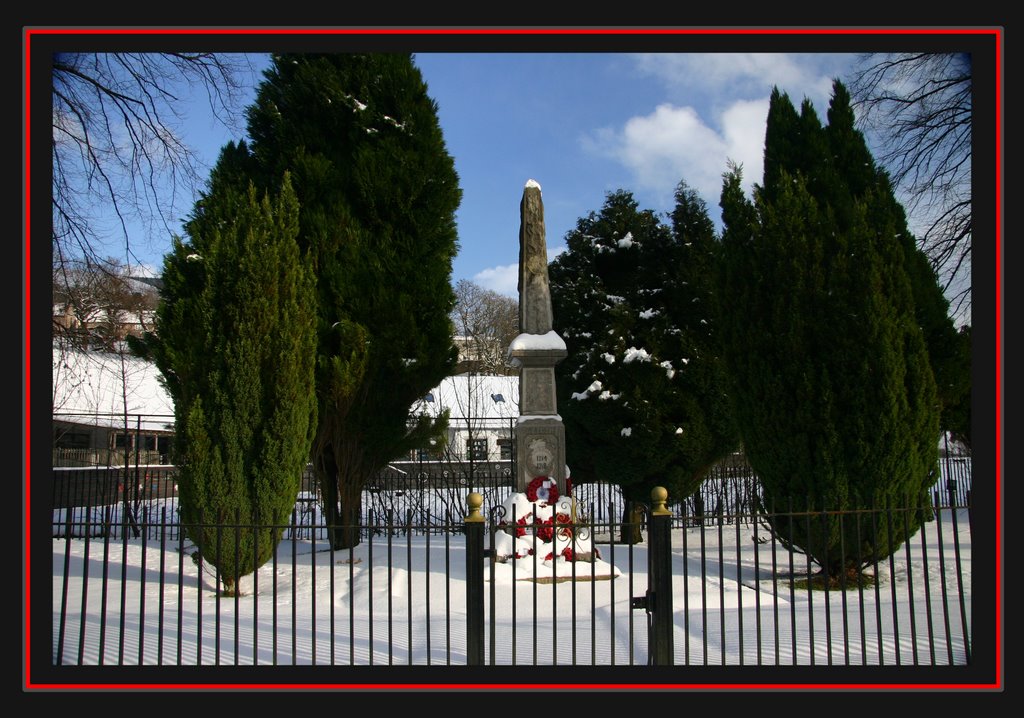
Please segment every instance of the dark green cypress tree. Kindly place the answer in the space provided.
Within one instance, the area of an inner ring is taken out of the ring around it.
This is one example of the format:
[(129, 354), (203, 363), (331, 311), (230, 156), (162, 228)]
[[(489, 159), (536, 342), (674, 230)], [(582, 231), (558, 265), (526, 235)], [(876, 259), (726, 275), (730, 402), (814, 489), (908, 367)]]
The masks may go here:
[[(309, 453), (315, 419), (313, 373), (315, 340), (313, 319), (308, 310), (314, 295), (313, 271), (297, 244), (298, 206), (287, 176), (277, 199), (259, 198), (254, 187), (239, 191), (236, 177), (225, 171), (213, 175), (210, 193), (203, 198), (186, 227), (189, 240), (176, 239), (164, 265), (162, 300), (157, 313), (155, 332), (146, 342), (174, 401), (181, 524), (205, 561), (215, 566), (226, 593), (236, 593), (241, 579), (269, 560), (293, 509)], [(221, 168), (229, 167), (239, 148), (231, 145), (223, 150)]]
[[(916, 318), (913, 292), (896, 215), (883, 210), (894, 203), (884, 184), (871, 179), (873, 169), (845, 158), (858, 156), (857, 137), (844, 130), (827, 133), (806, 101), (796, 123), (786, 95), (773, 94), (766, 136), (765, 186), (755, 188), (753, 203), (742, 196), (740, 170), (734, 167), (726, 176), (722, 196), (724, 232), (717, 312), (735, 412), (745, 450), (760, 479), (777, 537), (806, 551), (833, 579), (847, 578), (894, 551), (917, 528), (924, 515), (915, 510), (890, 525), (869, 513), (840, 515), (823, 512), (918, 505), (924, 491), (937, 478), (938, 400), (924, 334)], [(832, 118), (843, 112), (841, 91), (834, 94)], [(781, 513), (790, 508), (817, 512), (790, 519)], [(781, 126), (772, 125), (772, 118), (785, 118)]]
[(887, 173), (876, 164), (861, 133), (855, 129), (849, 93), (844, 85), (836, 81), (824, 134), (833, 157), (834, 171), (843, 175), (846, 190), (854, 197), (872, 197), (876, 200), (869, 211), (876, 220), (891, 222), (904, 255), (903, 260), (911, 285), (916, 320), (923, 330), (941, 407), (940, 426), (943, 430), (952, 430), (953, 416), (970, 398), (970, 359), (961, 352), (961, 339), (949, 312), (949, 302), (944, 295), (940, 281), (927, 256), (908, 226), (904, 208), (896, 201)]
[(444, 430), (444, 422), (410, 418), (410, 407), (454, 369), (456, 358), (450, 313), (455, 301), (449, 278), (457, 244), (455, 212), (462, 198), (453, 159), (447, 152), (437, 116), (437, 108), (410, 54), (301, 54), (275, 56), (248, 114), (252, 156), (259, 180), (271, 186), (284, 170), (291, 172), (301, 208), (299, 242), (314, 258), (317, 277), (317, 372), (318, 424), (312, 455), (335, 548), (358, 544), (362, 489), (387, 462), (427, 443)]
[(709, 465), (734, 447), (736, 437), (729, 420), (718, 414), (722, 388), (714, 386), (715, 371), (706, 364), (715, 361), (715, 353), (709, 350), (708, 322), (711, 318), (706, 291), (691, 279), (699, 275), (700, 253), (711, 251), (713, 228), (700, 201), (681, 184), (674, 233), (650, 210), (640, 211), (630, 192), (610, 192), (600, 213), (589, 213), (565, 236), (568, 247), (549, 267), (555, 328), (566, 342), (568, 357), (556, 367), (559, 410), (565, 424), (567, 460), (576, 482), (599, 481), (618, 484), (628, 505), (648, 502), (652, 488), (662, 484), (679, 500), (696, 491)]
[(677, 388), (692, 397), (700, 409), (691, 416), (679, 438), (686, 446), (684, 465), (690, 467), (691, 475), (680, 489), (680, 498), (696, 491), (712, 464), (736, 450), (739, 444), (739, 437), (727, 393), (727, 381), (715, 316), (716, 290), (715, 273), (721, 244), (717, 236), (705, 202), (684, 180), (676, 187), (674, 208), (671, 214), (672, 228), (671, 251), (660, 260), (655, 254), (642, 272), (662, 288), (662, 300), (666, 316), (671, 316), (673, 325), (667, 329), (682, 343), (689, 360), (676, 376)]

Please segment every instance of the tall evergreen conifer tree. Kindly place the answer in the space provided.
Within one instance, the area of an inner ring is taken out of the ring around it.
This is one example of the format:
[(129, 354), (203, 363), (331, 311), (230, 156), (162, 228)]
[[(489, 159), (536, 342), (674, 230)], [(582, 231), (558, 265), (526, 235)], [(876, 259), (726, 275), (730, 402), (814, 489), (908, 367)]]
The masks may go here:
[[(293, 509), (309, 453), (315, 417), (314, 384), (314, 322), (308, 310), (315, 294), (311, 266), (297, 245), (298, 207), (287, 176), (275, 201), (259, 196), (252, 185), (241, 191), (229, 173), (215, 173), (210, 188), (187, 225), (188, 241), (176, 238), (164, 264), (162, 300), (157, 312), (156, 331), (145, 339), (174, 403), (179, 497), (182, 524), (204, 560), (215, 566), (226, 593), (237, 593), (240, 579), (269, 560)], [(238, 148), (231, 144), (222, 153), (222, 167), (228, 167)]]
[[(923, 492), (936, 479), (939, 403), (924, 333), (919, 323), (898, 206), (850, 122), (848, 96), (837, 82), (829, 114), (834, 126), (823, 128), (808, 101), (797, 117), (787, 96), (773, 91), (766, 134), (764, 186), (755, 188), (753, 203), (743, 197), (739, 167), (726, 174), (721, 201), (724, 227), (718, 311), (735, 412), (748, 458), (760, 477), (765, 501), (771, 510), (839, 510), (917, 506)], [(918, 527), (924, 513), (913, 511), (889, 524), (868, 513), (842, 516), (820, 513), (791, 520), (777, 515), (772, 523), (778, 537), (803, 549), (834, 579), (853, 577), (864, 567), (892, 553)]]
[(444, 421), (410, 417), (410, 407), (454, 369), (456, 358), (450, 314), (455, 298), (450, 284), (451, 264), (457, 249), (455, 212), (462, 198), (454, 163), (445, 146), (434, 103), (410, 54), (276, 54), (247, 117), (251, 141), (250, 176), (271, 187), (286, 170), (292, 175), (300, 206), (298, 243), (313, 256), (317, 280), (317, 300), (309, 305), (317, 320), (316, 383), (318, 421), (312, 458), (335, 548), (358, 544), (362, 488), (387, 462), (429, 442), (444, 432)]
[(715, 315), (716, 287), (715, 272), (721, 245), (704, 201), (685, 181), (680, 181), (675, 192), (675, 206), (671, 214), (674, 255), (661, 262), (656, 259), (643, 271), (655, 274), (660, 269), (662, 278), (653, 280), (662, 284), (665, 304), (675, 323), (673, 334), (678, 330), (685, 339), (691, 357), (678, 377), (684, 391), (694, 397), (701, 410), (689, 423), (699, 438), (689, 437), (695, 450), (688, 452), (693, 473), (681, 496), (696, 491), (711, 465), (738, 448), (739, 436), (727, 393), (727, 380)]
[(568, 247), (549, 267), (555, 327), (566, 343), (569, 356), (556, 367), (559, 410), (565, 424), (567, 460), (576, 481), (604, 481), (618, 485), (628, 503), (648, 502), (652, 488), (663, 484), (679, 500), (694, 493), (711, 463), (735, 447), (736, 439), (713, 364), (717, 353), (710, 349), (708, 293), (700, 284), (700, 266), (708, 266), (713, 248), (713, 228), (701, 201), (682, 183), (678, 189), (673, 231), (648, 210), (640, 211), (630, 192), (610, 192), (601, 211), (580, 219), (576, 228), (565, 236)]

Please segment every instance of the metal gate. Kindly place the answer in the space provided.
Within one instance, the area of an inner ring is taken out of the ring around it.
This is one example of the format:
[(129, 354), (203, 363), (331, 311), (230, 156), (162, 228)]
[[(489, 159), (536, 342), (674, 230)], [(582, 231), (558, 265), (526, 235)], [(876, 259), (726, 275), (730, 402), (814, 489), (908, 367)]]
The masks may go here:
[(539, 517), (506, 517), (502, 506), (490, 509), (486, 522), (478, 510), (474, 516), (472, 498), (467, 527), (468, 663), (479, 665), (671, 665), (673, 640), (669, 523), (670, 517), (663, 504), (635, 505), (623, 522), (594, 523), (576, 503), (561, 504), (565, 511), (553, 510), (550, 523)]

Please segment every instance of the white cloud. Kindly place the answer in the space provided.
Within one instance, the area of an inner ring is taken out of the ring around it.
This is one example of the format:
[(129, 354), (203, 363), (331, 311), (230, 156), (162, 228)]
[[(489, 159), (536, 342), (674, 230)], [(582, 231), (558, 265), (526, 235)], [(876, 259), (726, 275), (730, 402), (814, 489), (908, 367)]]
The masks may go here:
[(787, 53), (742, 53), (664, 54), (647, 53), (633, 56), (639, 74), (653, 76), (662, 82), (670, 96), (677, 101), (695, 102), (693, 95), (698, 92), (713, 105), (721, 108), (737, 99), (754, 99), (768, 96), (775, 85), (789, 94), (798, 107), (805, 96), (811, 99), (816, 108), (824, 108), (830, 95), (833, 78), (845, 72), (855, 59), (855, 55), (839, 53), (815, 54)]
[(501, 265), (483, 270), (474, 275), (472, 281), (482, 287), (507, 296), (518, 297), (518, 263), (508, 265)]
[[(513, 298), (519, 298), (518, 284), (519, 264), (515, 263), (507, 265), (500, 265), (482, 270), (472, 277), (472, 281), (482, 287)], [(549, 262), (567, 249), (564, 244), (553, 248), (548, 246), (547, 253)]]
[(158, 267), (150, 263), (140, 263), (129, 267), (129, 275), (137, 277), (144, 277), (153, 278), (160, 277), (162, 273), (162, 267)]
[[(616, 159), (631, 170), (640, 189), (647, 189), (669, 198), (682, 178), (709, 203), (720, 194), (722, 178), (731, 151), (740, 149), (740, 143), (728, 139), (734, 135), (724, 136), (707, 125), (693, 107), (681, 107), (664, 102), (649, 115), (631, 117), (619, 131), (606, 128), (583, 139), (584, 149)], [(730, 113), (730, 119), (747, 121), (747, 112)], [(747, 158), (733, 157), (739, 162)]]
[[(721, 116), (722, 133), (727, 158), (742, 165), (744, 184), (748, 191), (755, 182), (760, 183), (763, 175), (763, 155), (765, 130), (769, 105), (769, 97), (756, 100), (739, 100), (724, 111)], [(716, 199), (712, 206), (717, 206), (717, 198), (721, 191), (721, 172), (713, 195)], [(703, 195), (703, 189), (699, 189)]]
[(647, 114), (632, 116), (619, 127), (603, 127), (580, 138), (584, 151), (614, 159), (631, 171), (637, 189), (653, 193), (664, 207), (670, 206), (676, 184), (682, 179), (702, 197), (715, 215), (723, 178), (730, 160), (743, 166), (744, 185), (748, 191), (762, 179), (764, 133), (771, 90), (775, 86), (788, 93), (797, 107), (807, 96), (823, 118), (827, 108), (834, 77), (840, 76), (853, 64), (853, 54), (713, 53), (709, 54), (643, 54), (633, 55), (637, 74), (654, 77), (663, 84), (665, 99)]

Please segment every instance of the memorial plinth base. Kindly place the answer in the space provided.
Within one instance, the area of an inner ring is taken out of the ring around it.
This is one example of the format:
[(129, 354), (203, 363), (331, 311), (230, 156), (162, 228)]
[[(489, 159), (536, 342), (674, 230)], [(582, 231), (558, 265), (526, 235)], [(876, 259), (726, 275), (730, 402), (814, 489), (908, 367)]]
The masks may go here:
[[(494, 536), (495, 575), (497, 579), (541, 583), (560, 583), (570, 581), (592, 581), (613, 579), (622, 574), (617, 568), (602, 559), (600, 550), (593, 544), (591, 528), (583, 516), (577, 515), (575, 499), (560, 495), (549, 486), (531, 487), (530, 493), (513, 493), (502, 505), (503, 514), (498, 526), (505, 530), (496, 532)], [(542, 498), (535, 498), (539, 489)]]

